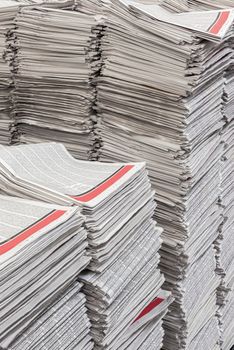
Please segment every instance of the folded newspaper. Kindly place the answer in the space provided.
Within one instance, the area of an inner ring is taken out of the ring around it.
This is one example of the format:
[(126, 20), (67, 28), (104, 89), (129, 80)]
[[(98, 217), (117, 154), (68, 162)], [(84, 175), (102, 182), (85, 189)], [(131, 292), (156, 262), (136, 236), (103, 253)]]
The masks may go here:
[[(162, 229), (152, 219), (155, 210), (154, 193), (151, 188), (144, 163), (119, 164), (106, 164), (76, 160), (70, 155), (62, 144), (49, 143), (0, 148), (0, 184), (3, 193), (41, 200), (53, 203), (74, 205), (79, 206), (85, 217), (85, 225), (88, 231), (89, 254), (92, 259), (86, 271), (79, 275), (79, 279), (84, 285), (84, 292), (87, 298), (88, 315), (91, 321), (91, 334), (97, 348), (126, 349), (137, 349), (147, 345), (150, 349), (154, 349), (156, 341), (157, 346), (161, 348), (163, 335), (162, 320), (172, 300), (170, 293), (161, 290), (164, 279), (158, 268)], [(149, 339), (155, 340), (149, 345)]]
[[(44, 347), (48, 349), (57, 348), (59, 343), (62, 350), (72, 346), (82, 349), (92, 348), (90, 333), (90, 327), (85, 306), (85, 297), (80, 293), (81, 285), (75, 281), (80, 272), (87, 266), (90, 260), (86, 253), (87, 243), (87, 233), (84, 227), (84, 219), (77, 207), (68, 207), (45, 204), (41, 202), (32, 201), (0, 195), (0, 220), (1, 224), (0, 249), (1, 295), (0, 306), (0, 349), (28, 349)], [(82, 326), (71, 325), (75, 318)]]

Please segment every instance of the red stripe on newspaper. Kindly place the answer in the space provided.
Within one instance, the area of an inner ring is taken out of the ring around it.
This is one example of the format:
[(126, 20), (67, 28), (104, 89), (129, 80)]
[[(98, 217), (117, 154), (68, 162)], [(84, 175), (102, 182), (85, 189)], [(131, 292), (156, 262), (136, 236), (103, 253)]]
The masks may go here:
[(56, 220), (66, 213), (66, 211), (62, 210), (56, 210), (51, 213), (28, 228), (20, 233), (20, 234), (13, 238), (9, 241), (1, 245), (0, 246), (0, 255), (2, 255), (7, 252), (14, 248), (19, 244), (37, 232)]
[(117, 172), (112, 176), (105, 181), (94, 189), (87, 193), (83, 195), (79, 196), (71, 196), (78, 201), (82, 202), (86, 202), (90, 201), (95, 198), (99, 195), (101, 194), (111, 186), (117, 182), (119, 180), (128, 172), (135, 166), (133, 165), (126, 165)]
[(230, 11), (224, 11), (222, 12), (221, 12), (217, 20), (211, 28), (210, 27), (209, 33), (214, 34), (218, 34), (222, 28), (223, 26), (226, 22), (230, 14)]
[(160, 304), (165, 300), (161, 298), (157, 298), (155, 299), (154, 299), (151, 303), (147, 305), (134, 321), (133, 323), (134, 323), (140, 319), (145, 316), (149, 313)]

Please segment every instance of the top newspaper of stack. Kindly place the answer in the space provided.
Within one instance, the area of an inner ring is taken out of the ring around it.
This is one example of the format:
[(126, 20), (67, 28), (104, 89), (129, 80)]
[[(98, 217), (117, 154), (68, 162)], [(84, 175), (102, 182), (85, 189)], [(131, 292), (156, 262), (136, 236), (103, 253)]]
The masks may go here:
[(181, 13), (171, 13), (163, 8), (159, 5), (150, 3), (140, 3), (136, 1), (128, 0), (119, 0), (123, 5), (129, 7), (133, 11), (140, 15), (144, 15), (148, 16), (152, 19), (155, 19), (167, 23), (172, 24), (186, 28), (192, 30), (199, 37), (204, 38), (211, 41), (221, 41), (225, 36), (229, 30), (233, 22), (234, 18), (234, 9), (220, 10), (214, 10), (207, 12), (201, 11)]
[[(0, 151), (0, 186), (3, 192), (9, 194), (14, 195), (21, 194), (21, 196), (64, 205), (69, 204), (84, 205), (91, 208), (99, 204), (111, 199), (112, 195), (126, 186), (130, 180), (134, 181), (138, 174), (142, 172), (145, 168), (145, 163), (124, 164), (120, 163), (108, 164), (90, 162), (77, 160), (73, 158), (62, 144), (54, 143), (41, 143), (43, 144), (24, 145), (13, 147), (5, 146), (1, 146)], [(48, 159), (50, 163), (48, 166)]]
[[(74, 207), (65, 207), (52, 205), (34, 201), (25, 200), (13, 197), (3, 196), (0, 195), (0, 203), (1, 201), (0, 212), (3, 218), (5, 214), (5, 221), (0, 222), (1, 231), (0, 240), (0, 264), (1, 268), (3, 262), (8, 263), (16, 258), (18, 253), (27, 245), (32, 244), (41, 237), (48, 236), (48, 232), (53, 230), (75, 216), (77, 221), (82, 223), (83, 218), (80, 213), (79, 209)], [(12, 220), (13, 211), (15, 215), (13, 225)]]

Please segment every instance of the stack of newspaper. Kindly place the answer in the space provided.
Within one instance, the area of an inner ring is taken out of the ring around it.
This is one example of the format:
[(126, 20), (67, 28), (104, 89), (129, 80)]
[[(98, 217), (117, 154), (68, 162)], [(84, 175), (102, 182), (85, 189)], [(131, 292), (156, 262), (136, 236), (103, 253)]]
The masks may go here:
[(59, 298), (47, 308), (41, 316), (27, 327), (27, 328), (14, 343), (7, 348), (10, 350), (30, 350), (33, 348), (37, 349), (42, 348), (46, 350), (55, 350), (59, 349), (64, 350), (89, 350), (93, 349), (94, 345), (91, 339), (90, 332), (90, 322), (87, 315), (87, 309), (85, 304), (86, 300), (84, 294), (80, 292), (82, 285), (75, 281), (73, 284), (60, 294)]
[(163, 333), (161, 323), (164, 315), (171, 300), (170, 293), (160, 290), (164, 280), (158, 268), (161, 240), (160, 236), (162, 231), (152, 219), (155, 207), (154, 198), (154, 193), (151, 188), (144, 163), (128, 164), (107, 164), (75, 160), (61, 144), (49, 143), (8, 147), (1, 147), (0, 152), (0, 159), (1, 187), (5, 193), (34, 198), (39, 198), (45, 201), (61, 204), (76, 204), (82, 206), (82, 211), (86, 218), (86, 226), (88, 230), (89, 252), (92, 258), (89, 270), (80, 274), (80, 280), (84, 285), (84, 290), (87, 297), (88, 312), (92, 325), (91, 333), (97, 348), (126, 349), (137, 349), (144, 345), (152, 349), (161, 347)]
[(217, 320), (216, 290), (220, 281), (215, 272), (216, 265), (213, 244), (217, 237), (222, 219), (218, 201), (220, 193), (220, 163), (222, 152), (220, 132), (223, 128), (222, 105), (222, 98), (224, 83), (223, 75), (232, 57), (232, 51), (224, 39), (232, 24), (234, 15), (232, 11), (225, 13), (225, 21), (218, 21), (223, 12), (216, 11), (197, 13), (172, 14), (158, 6), (124, 1), (113, 1), (106, 25), (106, 30), (102, 43), (104, 62), (98, 86), (98, 112), (102, 122), (101, 128), (103, 141), (100, 160), (107, 161), (133, 161), (146, 160), (152, 182), (156, 191), (158, 206), (156, 213), (159, 223), (164, 229), (163, 237), (164, 241), (161, 251), (161, 268), (166, 277), (165, 289), (172, 290), (176, 299), (165, 320), (166, 335), (164, 345), (165, 349), (196, 349), (198, 342), (200, 347), (205, 348), (208, 340), (210, 349), (215, 349), (219, 340)]
[(221, 341), (223, 345), (223, 349), (228, 349), (231, 347), (226, 345), (231, 341), (233, 346), (234, 342), (233, 338), (234, 330), (234, 323), (229, 320), (234, 317), (234, 304), (233, 302), (234, 290), (234, 233), (233, 229), (234, 223), (234, 201), (233, 197), (234, 187), (234, 161), (233, 157), (234, 145), (234, 124), (233, 115), (230, 114), (231, 119), (227, 119), (227, 123), (223, 131), (224, 149), (223, 157), (222, 184), (221, 204), (223, 209), (223, 222), (220, 228), (220, 233), (216, 243), (217, 257), (217, 271), (221, 278), (217, 296), (217, 302), (220, 307), (218, 312), (221, 331)]
[[(223, 146), (222, 166), (221, 177), (221, 192), (220, 203), (223, 209), (223, 222), (220, 228), (220, 233), (216, 242), (217, 256), (217, 271), (221, 278), (221, 280), (217, 295), (217, 302), (220, 307), (219, 311), (221, 331), (221, 340), (224, 349), (229, 348), (228, 345), (230, 341), (234, 344), (231, 334), (233, 335), (234, 331), (234, 325), (232, 322), (229, 326), (229, 319), (234, 317), (233, 309), (234, 277), (234, 237), (233, 233), (234, 217), (234, 201), (233, 197), (234, 187), (234, 159), (233, 155), (234, 147), (234, 119), (233, 114), (234, 96), (233, 92), (234, 84), (234, 74), (233, 61), (230, 59), (230, 66), (225, 74), (225, 83), (223, 97), (223, 108), (222, 108), (225, 125), (222, 132)], [(233, 32), (232, 35), (226, 43), (233, 49), (233, 58), (234, 56), (234, 49)]]
[[(217, 303), (219, 306), (218, 314), (221, 333), (221, 345), (222, 349), (230, 349), (234, 342), (233, 338), (234, 330), (234, 325), (231, 321), (234, 316), (233, 305), (234, 282), (233, 276), (234, 270), (234, 251), (232, 248), (234, 245), (233, 227), (234, 223), (234, 204), (233, 200), (234, 184), (234, 161), (233, 157), (234, 141), (234, 121), (233, 117), (234, 97), (233, 92), (234, 84), (233, 56), (229, 61), (230, 66), (225, 73), (225, 83), (223, 93), (223, 107), (222, 107), (224, 123), (225, 123), (222, 133), (222, 142), (223, 146), (222, 155), (222, 166), (220, 174), (221, 178), (221, 187), (220, 202), (222, 209), (223, 220), (219, 229), (220, 232), (218, 238), (215, 242), (216, 252), (217, 267), (216, 271), (220, 277), (220, 284), (217, 291)], [(211, 10), (219, 8), (230, 8), (234, 6), (233, 1), (225, 0), (214, 1), (192, 0), (187, 0), (188, 11), (194, 10), (198, 11), (203, 10)], [(226, 40), (225, 45), (229, 45), (233, 52), (234, 45), (233, 42), (233, 30), (226, 35)], [(173, 11), (181, 10), (174, 2), (165, 0), (163, 3), (165, 7), (170, 5)], [(224, 22), (228, 20), (228, 11), (223, 11), (219, 17), (219, 21)]]
[(0, 250), (1, 293), (0, 308), (0, 349), (22, 350), (35, 349), (93, 349), (90, 334), (90, 325), (87, 315), (84, 295), (80, 293), (81, 285), (75, 281), (79, 273), (86, 267), (90, 260), (86, 254), (87, 242), (87, 233), (84, 227), (84, 219), (81, 215), (78, 207), (67, 207), (53, 205), (11, 197), (0, 196), (0, 219), (1, 223)]
[(21, 9), (15, 20), (14, 40), (12, 62), (15, 86), (14, 93), (14, 108), (17, 131), (14, 136), (14, 141), (23, 143), (49, 141), (62, 141), (73, 154), (87, 160), (90, 146), (90, 135), (95, 119), (93, 115), (93, 105), (95, 97), (95, 90), (92, 84), (92, 80), (99, 68), (99, 59), (96, 48), (97, 44), (96, 21), (95, 17), (74, 11), (53, 8), (60, 7), (59, 3), (51, 8), (26, 6)]
[(6, 144), (10, 143), (11, 134), (10, 129), (12, 122), (11, 110), (10, 95), (11, 88), (12, 84), (12, 80), (11, 71), (9, 66), (7, 62), (7, 41), (8, 33), (11, 27), (13, 27), (13, 21), (18, 9), (19, 5), (14, 1), (8, 0), (4, 0), (0, 2), (0, 144)]

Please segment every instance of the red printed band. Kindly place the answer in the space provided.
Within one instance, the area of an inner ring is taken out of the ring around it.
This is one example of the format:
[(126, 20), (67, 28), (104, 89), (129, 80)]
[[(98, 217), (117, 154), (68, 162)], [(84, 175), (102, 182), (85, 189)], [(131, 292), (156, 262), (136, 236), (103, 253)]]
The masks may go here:
[(67, 212), (64, 210), (54, 210), (49, 214), (42, 218), (32, 225), (7, 242), (1, 245), (0, 246), (0, 255), (2, 255), (8, 252), (22, 242), (34, 234), (59, 218)]
[(164, 299), (157, 297), (159, 298), (154, 299), (151, 303), (147, 305), (134, 321), (133, 323), (134, 323), (140, 319), (145, 316), (158, 306), (160, 304), (164, 301)]
[(92, 200), (102, 193), (114, 184), (119, 180), (135, 166), (133, 165), (127, 165), (125, 166), (124, 166), (120, 169), (117, 172), (107, 179), (102, 183), (96, 186), (95, 188), (88, 192), (84, 194), (77, 196), (71, 196), (76, 200), (82, 202), (87, 202)]
[(221, 11), (217, 19), (210, 29), (209, 32), (209, 33), (214, 34), (218, 34), (222, 28), (223, 26), (226, 22), (227, 21), (230, 14), (230, 11), (223, 11), (222, 13)]

